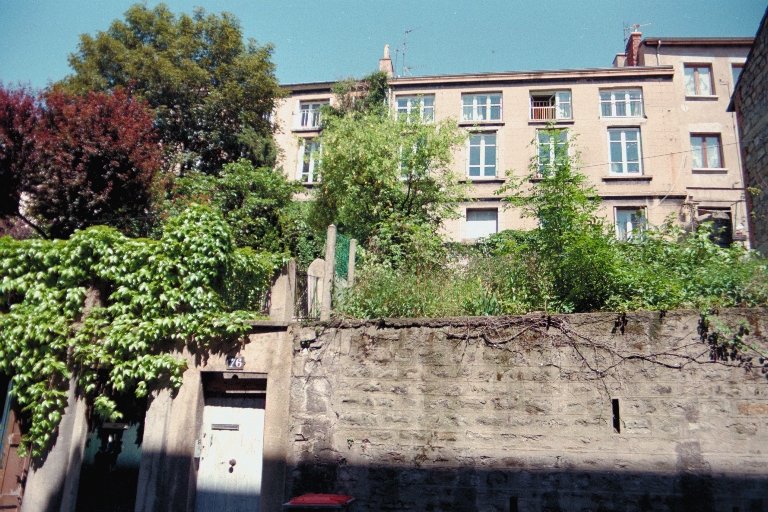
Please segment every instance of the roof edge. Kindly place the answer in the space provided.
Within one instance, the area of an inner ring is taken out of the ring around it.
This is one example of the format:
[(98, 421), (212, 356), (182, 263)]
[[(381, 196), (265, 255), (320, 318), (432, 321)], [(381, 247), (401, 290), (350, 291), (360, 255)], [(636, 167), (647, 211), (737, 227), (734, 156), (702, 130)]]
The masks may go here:
[[(497, 72), (450, 75), (433, 75), (391, 78), (389, 82), (391, 86), (422, 84), (438, 82), (447, 83), (516, 81), (579, 78), (602, 76), (608, 76), (612, 77), (621, 76), (634, 77), (671, 76), (674, 72), (673, 66), (644, 66), (549, 70)], [(280, 88), (293, 92), (330, 91), (331, 87), (335, 82), (311, 82), (298, 84), (283, 84)]]
[(662, 46), (718, 46), (752, 46), (755, 37), (696, 37), (676, 38), (672, 37), (668, 38), (660, 37), (647, 37), (640, 43), (650, 46), (656, 46), (661, 41)]

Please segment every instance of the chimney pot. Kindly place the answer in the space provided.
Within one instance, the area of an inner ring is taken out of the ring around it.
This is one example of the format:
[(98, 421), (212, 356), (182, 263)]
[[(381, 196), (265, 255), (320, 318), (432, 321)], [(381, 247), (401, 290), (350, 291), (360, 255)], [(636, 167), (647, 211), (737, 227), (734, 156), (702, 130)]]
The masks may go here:
[(394, 71), (393, 64), (390, 57), (389, 49), (389, 45), (384, 45), (384, 57), (379, 60), (379, 70), (385, 73), (390, 78), (394, 76)]

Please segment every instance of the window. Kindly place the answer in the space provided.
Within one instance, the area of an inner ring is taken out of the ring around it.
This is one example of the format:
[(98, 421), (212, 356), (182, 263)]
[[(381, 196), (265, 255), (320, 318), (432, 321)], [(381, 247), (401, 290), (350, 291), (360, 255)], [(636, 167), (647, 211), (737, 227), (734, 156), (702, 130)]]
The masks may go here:
[(692, 150), (692, 165), (694, 169), (706, 169), (710, 168), (719, 169), (723, 168), (720, 136), (716, 134), (692, 134), (690, 138)]
[(628, 240), (632, 238), (633, 232), (644, 230), (645, 222), (645, 215), (644, 208), (616, 208), (616, 235), (619, 240)]
[(732, 64), (732, 78), (733, 80), (732, 85), (732, 89), (735, 89), (736, 85), (743, 70), (744, 66), (743, 64)]
[(642, 92), (639, 88), (629, 90), (604, 90), (600, 92), (601, 117), (639, 117), (643, 115)]
[(321, 114), (320, 110), (322, 106), (327, 104), (327, 102), (300, 102), (299, 117), (299, 128), (319, 128), (321, 123)]
[(300, 145), (298, 157), (297, 179), (302, 182), (307, 183), (320, 182), (320, 176), (318, 170), (320, 147), (319, 143), (311, 140), (306, 140)]
[(684, 78), (687, 96), (699, 96), (714, 95), (714, 90), (712, 80), (711, 65), (685, 65), (684, 70)]
[(426, 95), (424, 96), (398, 96), (396, 99), (396, 113), (398, 117), (403, 116), (409, 117), (418, 113), (423, 122), (434, 122), (434, 103), (435, 99), (434, 95)]
[(557, 129), (553, 130), (541, 130), (537, 131), (538, 163), (540, 176), (549, 175), (552, 166), (556, 164), (558, 158), (567, 157), (567, 130), (563, 129)]
[(642, 174), (640, 133), (638, 128), (608, 129), (610, 166), (610, 174)]
[(530, 97), (531, 107), (531, 111), (530, 116), (531, 120), (539, 120), (543, 121), (554, 120), (568, 120), (572, 119), (572, 112), (571, 91), (558, 91), (556, 92), (532, 92)]
[(468, 177), (496, 177), (496, 133), (471, 133), (469, 139)]
[(466, 238), (482, 238), (494, 234), (498, 232), (498, 209), (474, 210), (467, 209), (466, 213), (467, 217), (466, 232)]
[(462, 104), (463, 108), (462, 121), (498, 121), (502, 119), (502, 96), (499, 92), (498, 94), (462, 94)]

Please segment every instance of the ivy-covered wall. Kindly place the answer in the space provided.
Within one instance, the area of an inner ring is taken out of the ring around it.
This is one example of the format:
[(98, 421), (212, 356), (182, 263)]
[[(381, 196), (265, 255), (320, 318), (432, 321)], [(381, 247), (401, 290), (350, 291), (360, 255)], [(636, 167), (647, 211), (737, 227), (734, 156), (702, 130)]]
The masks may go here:
[(295, 328), (291, 396), (291, 427), (285, 499), (307, 492), (339, 492), (356, 496), (360, 510), (491, 511), (624, 510), (768, 511), (768, 381), (763, 353), (767, 348), (768, 310), (741, 309), (703, 315), (696, 311), (638, 312), (622, 316), (599, 314), (351, 322)]

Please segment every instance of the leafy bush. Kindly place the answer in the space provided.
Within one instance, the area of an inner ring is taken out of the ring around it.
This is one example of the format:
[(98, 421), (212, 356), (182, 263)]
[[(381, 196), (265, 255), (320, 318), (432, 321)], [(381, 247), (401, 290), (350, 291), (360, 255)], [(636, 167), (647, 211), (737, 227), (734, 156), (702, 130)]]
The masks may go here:
[[(179, 389), (186, 362), (173, 354), (185, 347), (196, 353), (208, 351), (218, 342), (239, 340), (249, 328), (244, 320), (255, 317), (255, 313), (241, 310), (257, 307), (259, 292), (266, 289), (282, 258), (234, 248), (229, 227), (218, 212), (195, 205), (168, 222), (160, 240), (128, 239), (112, 228), (96, 227), (77, 232), (67, 241), (0, 239), (0, 370), (12, 378), (17, 403), (21, 406), (28, 428), (23, 440), (37, 456), (52, 443), (64, 409), (70, 378), (76, 378), (79, 391), (93, 403), (96, 412), (113, 421), (123, 413), (117, 409), (118, 398), (129, 393), (142, 398), (155, 388)], [(88, 289), (98, 290), (101, 298), (84, 317), (84, 303)]]

